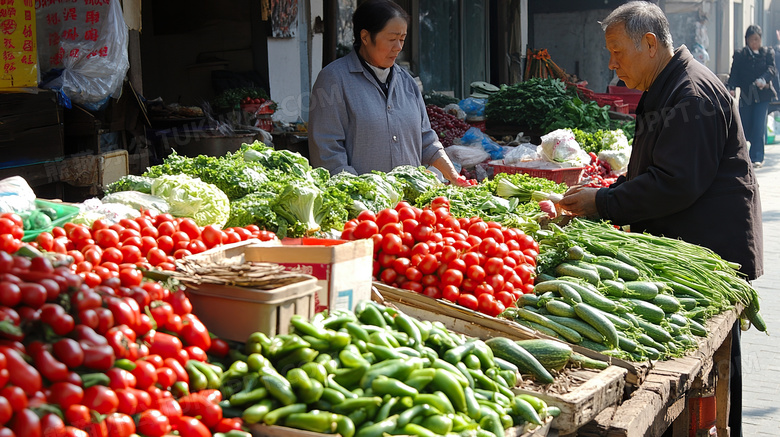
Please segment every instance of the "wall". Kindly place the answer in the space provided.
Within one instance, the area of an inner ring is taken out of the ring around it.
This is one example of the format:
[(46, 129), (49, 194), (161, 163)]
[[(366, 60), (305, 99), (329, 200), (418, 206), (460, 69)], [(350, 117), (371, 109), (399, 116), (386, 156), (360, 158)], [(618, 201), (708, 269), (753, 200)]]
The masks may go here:
[(605, 47), (604, 36), (598, 22), (609, 14), (610, 10), (590, 10), (581, 12), (559, 13), (542, 13), (533, 15), (533, 50), (546, 48), (554, 62), (562, 68), (569, 74), (576, 74), (579, 78), (588, 81), (588, 87), (596, 92), (605, 92), (613, 74), (608, 68), (609, 57)]

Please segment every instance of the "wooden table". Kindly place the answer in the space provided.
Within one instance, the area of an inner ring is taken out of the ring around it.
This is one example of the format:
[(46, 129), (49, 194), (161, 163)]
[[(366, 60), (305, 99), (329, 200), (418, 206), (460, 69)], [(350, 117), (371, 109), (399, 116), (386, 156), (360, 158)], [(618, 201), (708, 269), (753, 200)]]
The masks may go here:
[(731, 331), (742, 309), (738, 308), (714, 317), (706, 324), (710, 335), (700, 341), (698, 350), (683, 358), (656, 362), (643, 382), (622, 404), (606, 408), (591, 421), (569, 436), (588, 437), (658, 437), (671, 427), (674, 437), (688, 437), (691, 416), (699, 412), (694, 408), (688, 408), (689, 400), (704, 396), (715, 395), (717, 406), (716, 424), (719, 437), (728, 437), (730, 433), (727, 422), (730, 402), (729, 395)]

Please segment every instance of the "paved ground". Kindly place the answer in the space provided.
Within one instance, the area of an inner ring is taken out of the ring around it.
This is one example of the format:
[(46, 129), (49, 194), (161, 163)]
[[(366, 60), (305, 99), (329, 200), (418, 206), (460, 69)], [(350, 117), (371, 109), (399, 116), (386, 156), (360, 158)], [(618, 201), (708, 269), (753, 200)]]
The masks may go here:
[(761, 298), (761, 313), (768, 325), (770, 337), (753, 329), (742, 334), (743, 394), (743, 436), (748, 437), (775, 437), (780, 435), (780, 403), (777, 396), (780, 392), (780, 143), (766, 146), (764, 166), (756, 171), (759, 182), (763, 209), (764, 259), (765, 274), (753, 283)]

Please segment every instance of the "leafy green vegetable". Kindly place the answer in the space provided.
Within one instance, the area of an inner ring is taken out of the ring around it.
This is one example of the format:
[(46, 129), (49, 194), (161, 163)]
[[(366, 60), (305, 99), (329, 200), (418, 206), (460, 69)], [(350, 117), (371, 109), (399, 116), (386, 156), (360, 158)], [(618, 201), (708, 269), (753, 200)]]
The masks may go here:
[(346, 172), (341, 172), (328, 180), (325, 190), (330, 193), (342, 192), (352, 200), (346, 207), (349, 213), (349, 218), (355, 218), (362, 210), (369, 210), (374, 212), (393, 207), (401, 198), (401, 192), (389, 182), (389, 178), (376, 173), (370, 173), (359, 176)]
[(429, 189), (442, 185), (433, 173), (429, 171), (423, 166), (416, 167), (407, 165), (397, 167), (388, 173), (388, 175), (394, 177), (401, 187), (403, 191), (403, 199), (413, 203), (420, 195)]
[(272, 208), (280, 220), (280, 226), (283, 218), (290, 227), (292, 236), (297, 236), (310, 235), (320, 230), (320, 226), (317, 217), (321, 212), (323, 205), (323, 192), (313, 184), (303, 182), (299, 183), (286, 185), (283, 190), (274, 201)]
[[(230, 215), (225, 227), (243, 227), (251, 224), (255, 224), (264, 229), (279, 233), (279, 225), (276, 214), (273, 210), (271, 206), (276, 197), (276, 193), (264, 192), (255, 192), (235, 200), (230, 203)], [(286, 226), (283, 232), (286, 233)]]
[(239, 109), (241, 100), (245, 97), (269, 99), (269, 97), (266, 91), (262, 88), (246, 87), (228, 89), (221, 93), (212, 100), (211, 102), (214, 107), (222, 110)]
[(118, 180), (108, 185), (104, 190), (105, 194), (109, 194), (124, 191), (137, 191), (148, 194), (151, 193), (151, 188), (152, 178), (148, 177), (133, 175), (127, 175), (122, 177)]
[(545, 79), (534, 78), (511, 85), (502, 85), (499, 91), (489, 96), (484, 113), (488, 119), (504, 123), (522, 126), (535, 131), (541, 131), (555, 119), (555, 115), (564, 104), (576, 95), (575, 91), (568, 90), (564, 82), (557, 79)]
[(513, 174), (499, 173), (491, 180), (483, 183), (491, 192), (498, 196), (506, 198), (513, 197), (517, 198), (521, 202), (528, 202), (532, 200), (543, 200), (551, 194), (563, 194), (568, 188), (566, 184), (559, 184), (548, 179), (532, 177), (526, 174), (519, 173)]
[(291, 174), (303, 179), (312, 179), (311, 173), (312, 168), (309, 164), (308, 160), (299, 154), (288, 150), (274, 150), (258, 140), (251, 144), (244, 144), (236, 154), (240, 154), (245, 162), (258, 164), (267, 169), (274, 170), (278, 170), (284, 173)]
[(577, 127), (585, 131), (591, 132), (601, 129), (609, 129), (610, 125), (609, 113), (607, 107), (599, 107), (597, 103), (592, 101), (586, 103), (581, 100), (575, 95), (572, 99), (566, 100), (548, 114), (548, 118), (541, 126), (544, 132), (549, 132), (558, 129)]
[(223, 227), (229, 216), (230, 212), (229, 198), (215, 185), (204, 182), (197, 178), (193, 178), (183, 174), (181, 175), (164, 175), (153, 180), (151, 194), (163, 198), (170, 206), (171, 214), (178, 217), (192, 217), (199, 226), (206, 226), (214, 223)]

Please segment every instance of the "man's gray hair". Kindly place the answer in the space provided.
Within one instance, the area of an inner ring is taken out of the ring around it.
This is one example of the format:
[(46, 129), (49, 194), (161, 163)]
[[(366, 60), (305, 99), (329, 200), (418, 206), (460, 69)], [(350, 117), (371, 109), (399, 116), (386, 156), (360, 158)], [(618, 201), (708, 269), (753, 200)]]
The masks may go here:
[(655, 4), (645, 1), (632, 1), (618, 7), (603, 20), (599, 23), (604, 31), (613, 25), (623, 23), (628, 36), (634, 41), (636, 48), (641, 50), (641, 41), (645, 34), (649, 32), (653, 33), (657, 38), (662, 47), (673, 49), (673, 43), (668, 20), (662, 10)]

